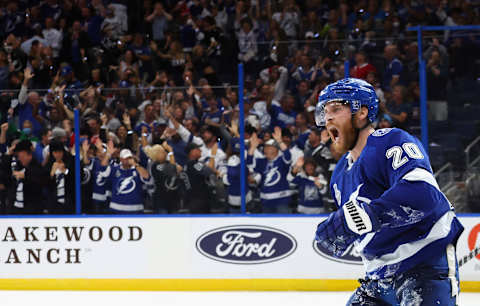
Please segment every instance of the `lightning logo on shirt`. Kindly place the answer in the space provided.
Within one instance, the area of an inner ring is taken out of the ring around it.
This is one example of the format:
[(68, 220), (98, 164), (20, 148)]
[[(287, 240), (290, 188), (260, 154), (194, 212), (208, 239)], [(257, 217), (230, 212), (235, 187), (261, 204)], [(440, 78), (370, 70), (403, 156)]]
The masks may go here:
[(119, 182), (119, 186), (117, 190), (118, 192), (118, 194), (126, 194), (130, 193), (135, 189), (136, 185), (133, 175), (124, 179)]

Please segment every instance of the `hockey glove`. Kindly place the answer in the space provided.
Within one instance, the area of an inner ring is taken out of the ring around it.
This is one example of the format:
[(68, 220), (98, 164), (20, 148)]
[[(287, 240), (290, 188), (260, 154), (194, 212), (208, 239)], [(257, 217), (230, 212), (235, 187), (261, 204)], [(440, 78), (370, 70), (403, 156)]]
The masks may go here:
[(377, 230), (380, 226), (380, 225), (373, 211), (370, 209), (368, 204), (363, 203), (359, 203), (355, 200), (350, 200), (335, 212), (331, 213), (328, 218), (318, 225), (315, 239), (324, 247), (332, 252), (337, 257), (341, 257), (350, 245), (362, 235)]

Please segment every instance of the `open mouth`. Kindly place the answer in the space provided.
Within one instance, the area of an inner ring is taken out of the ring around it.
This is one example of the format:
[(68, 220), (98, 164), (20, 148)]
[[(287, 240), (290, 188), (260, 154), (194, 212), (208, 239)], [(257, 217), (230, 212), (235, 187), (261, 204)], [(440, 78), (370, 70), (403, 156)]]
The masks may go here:
[(331, 127), (329, 127), (328, 130), (330, 137), (335, 144), (338, 141), (339, 137), (339, 132), (337, 128), (333, 126)]

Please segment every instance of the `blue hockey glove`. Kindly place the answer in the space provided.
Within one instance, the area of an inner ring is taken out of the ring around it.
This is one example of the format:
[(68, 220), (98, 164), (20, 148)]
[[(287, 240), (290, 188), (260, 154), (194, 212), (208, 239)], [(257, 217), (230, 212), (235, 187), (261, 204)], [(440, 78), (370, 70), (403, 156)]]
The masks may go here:
[(352, 199), (335, 212), (331, 213), (327, 219), (318, 225), (315, 239), (324, 247), (331, 251), (337, 257), (341, 257), (350, 245), (362, 235), (376, 230), (381, 226), (372, 210), (364, 203), (359, 203), (354, 199)]

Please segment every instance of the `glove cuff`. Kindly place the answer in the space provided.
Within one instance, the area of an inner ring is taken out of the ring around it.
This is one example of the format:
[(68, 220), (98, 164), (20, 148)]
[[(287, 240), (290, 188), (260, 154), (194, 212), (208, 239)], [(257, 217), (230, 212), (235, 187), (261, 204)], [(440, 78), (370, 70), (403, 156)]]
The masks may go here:
[(373, 212), (367, 204), (360, 204), (355, 201), (349, 201), (342, 206), (343, 213), (345, 218), (348, 229), (354, 233), (360, 235), (366, 234), (373, 231), (376, 231), (380, 226), (379, 222)]

